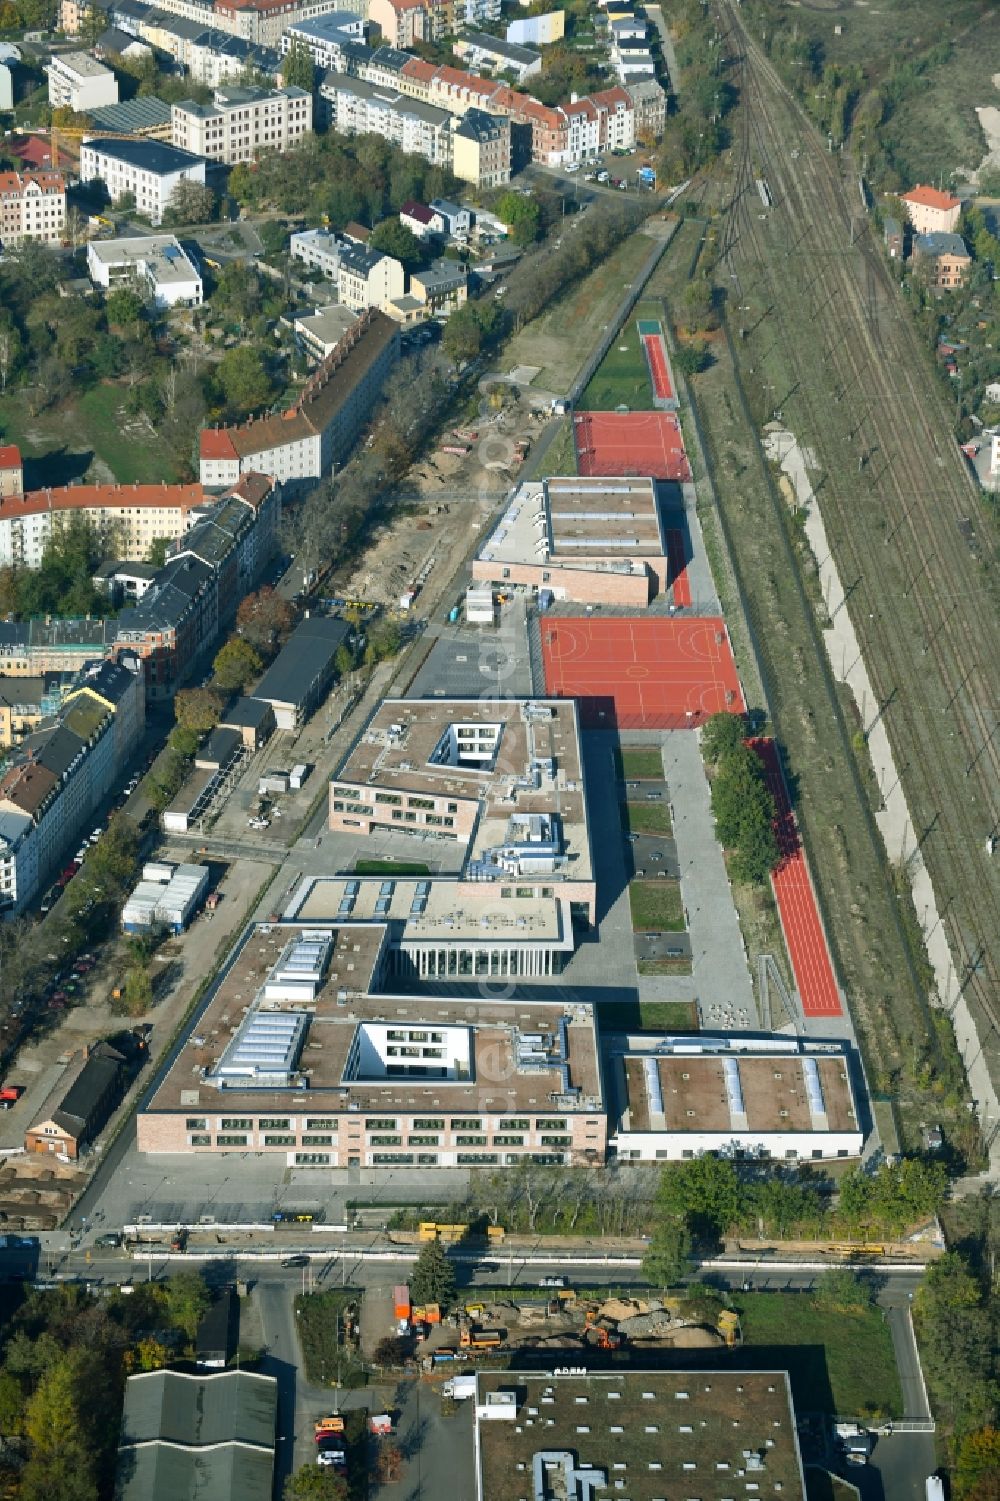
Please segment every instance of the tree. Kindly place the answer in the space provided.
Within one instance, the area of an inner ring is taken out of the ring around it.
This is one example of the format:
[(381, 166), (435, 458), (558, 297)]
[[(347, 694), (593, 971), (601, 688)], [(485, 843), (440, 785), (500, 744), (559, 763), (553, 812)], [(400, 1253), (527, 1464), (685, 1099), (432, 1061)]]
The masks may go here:
[(86, 1389), (88, 1354), (78, 1348), (66, 1353), (45, 1371), (26, 1407), (24, 1429), (29, 1447), (29, 1459), (24, 1471), (21, 1495), (33, 1501), (49, 1501), (52, 1496), (66, 1497), (68, 1501), (97, 1501), (93, 1456), (85, 1443), (81, 1397)]
[(22, 360), (23, 344), (19, 330), (11, 314), (5, 311), (0, 311), (0, 395), (6, 392), (8, 381), (17, 371)]
[(290, 604), (273, 587), (267, 586), (256, 593), (246, 596), (237, 609), (237, 627), (241, 636), (264, 655), (270, 655), (282, 639), (290, 632), (294, 619), (294, 613)]
[(670, 1164), (664, 1168), (657, 1197), (658, 1208), (667, 1215), (683, 1218), (697, 1236), (717, 1239), (726, 1234), (739, 1216), (739, 1184), (735, 1168), (732, 1162), (707, 1153), (688, 1161)]
[(152, 566), (158, 568), (163, 567), (171, 544), (171, 539), (167, 537), (160, 537), (154, 539), (149, 545), (145, 561)]
[(414, 1266), (410, 1282), (411, 1297), (415, 1304), (437, 1303), (444, 1309), (450, 1306), (455, 1297), (455, 1271), (439, 1242), (433, 1240), (423, 1247)]
[(283, 1501), (347, 1501), (350, 1493), (346, 1477), (337, 1473), (334, 1469), (313, 1464), (303, 1466), (286, 1479), (283, 1494)]
[(163, 218), (163, 223), (173, 225), (193, 225), (211, 222), (216, 217), (218, 201), (214, 192), (204, 184), (185, 179), (177, 183), (170, 196)]
[(713, 715), (707, 720), (702, 730), (702, 753), (705, 761), (713, 765), (738, 748), (742, 743), (745, 731), (742, 716), (724, 712)]
[(396, 1443), (389, 1441), (383, 1441), (379, 1446), (376, 1458), (375, 1471), (377, 1479), (381, 1485), (392, 1484), (398, 1480), (402, 1469), (403, 1459), (403, 1452)]
[(294, 37), (288, 52), (282, 60), (281, 69), (283, 85), (285, 88), (294, 86), (312, 92), (315, 85), (315, 67), (309, 49), (301, 38)]
[(369, 238), (369, 248), (386, 254), (398, 260), (408, 269), (418, 265), (422, 258), (422, 251), (419, 239), (396, 217), (385, 219), (374, 227)]
[(211, 1305), (211, 1295), (202, 1277), (195, 1273), (183, 1272), (168, 1278), (164, 1285), (164, 1296), (167, 1313), (172, 1324), (183, 1332), (190, 1341), (194, 1339), (199, 1325)]
[(204, 734), (214, 729), (218, 723), (224, 706), (222, 696), (210, 687), (194, 687), (177, 691), (174, 703), (176, 723), (184, 728), (192, 730), (199, 734)]
[(700, 277), (688, 283), (682, 295), (681, 302), (684, 325), (689, 331), (696, 332), (706, 330), (714, 326), (715, 321), (712, 286), (706, 278)]
[(365, 662), (370, 666), (398, 652), (401, 644), (401, 632), (397, 623), (391, 619), (385, 618), (376, 623), (368, 632), (368, 639), (365, 651)]
[(1000, 1496), (1000, 1430), (993, 1426), (988, 1426), (966, 1434), (959, 1444), (955, 1468), (955, 1479), (957, 1494), (963, 1501), (972, 1496), (984, 1499), (991, 1493), (983, 1488), (983, 1481), (993, 1481), (993, 1496)]
[(695, 339), (680, 345), (676, 354), (676, 364), (683, 375), (688, 376), (700, 373), (707, 368), (712, 358), (704, 341), (699, 339)]
[(105, 305), (106, 316), (109, 324), (126, 326), (139, 322), (143, 317), (145, 310), (145, 304), (141, 296), (131, 287), (126, 285), (116, 287), (107, 294)]
[(527, 246), (535, 242), (538, 238), (541, 226), (541, 213), (539, 205), (533, 197), (510, 191), (501, 196), (496, 205), (496, 212), (506, 227), (514, 243), (520, 246)]
[(161, 1369), (168, 1365), (173, 1357), (170, 1348), (152, 1336), (146, 1336), (138, 1341), (134, 1348), (126, 1353), (126, 1365), (131, 1373), (138, 1372), (147, 1373)]
[(680, 1281), (689, 1268), (692, 1247), (690, 1233), (684, 1220), (673, 1216), (664, 1216), (657, 1221), (642, 1261), (642, 1271), (644, 1278), (655, 1286), (668, 1287)]
[(240, 345), (226, 351), (219, 363), (216, 372), (216, 380), (230, 408), (236, 411), (245, 412), (265, 405), (272, 395), (273, 385), (262, 353), (257, 349), (247, 345)]
[(25, 1394), (21, 1383), (9, 1369), (0, 1369), (0, 1437), (7, 1438), (18, 1435), (21, 1430), (25, 1406)]
[(127, 971), (122, 989), (120, 1004), (122, 1011), (127, 1015), (134, 1018), (146, 1014), (152, 1005), (153, 994), (151, 977), (148, 969), (144, 966), (134, 966)]
[(243, 693), (262, 670), (263, 664), (257, 652), (249, 642), (234, 636), (227, 641), (216, 655), (213, 665), (215, 683), (225, 693), (237, 692)]

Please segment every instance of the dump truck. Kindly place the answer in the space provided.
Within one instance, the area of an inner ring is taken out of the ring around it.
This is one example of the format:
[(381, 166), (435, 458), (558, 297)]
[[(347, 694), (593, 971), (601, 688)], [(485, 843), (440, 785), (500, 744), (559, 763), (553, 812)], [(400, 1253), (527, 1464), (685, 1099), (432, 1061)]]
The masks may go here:
[(460, 1347), (475, 1352), (499, 1349), (506, 1338), (506, 1329), (485, 1329), (473, 1328), (462, 1330), (460, 1336)]

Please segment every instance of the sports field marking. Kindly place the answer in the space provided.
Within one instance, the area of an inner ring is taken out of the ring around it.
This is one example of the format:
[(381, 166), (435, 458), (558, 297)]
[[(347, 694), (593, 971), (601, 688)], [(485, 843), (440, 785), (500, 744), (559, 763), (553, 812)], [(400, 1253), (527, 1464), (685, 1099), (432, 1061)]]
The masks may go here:
[(692, 602), (690, 583), (687, 574), (687, 559), (684, 533), (676, 529), (668, 529), (666, 535), (668, 554), (670, 585), (673, 591), (673, 602), (680, 607), (690, 606)]
[(772, 884), (787, 948), (804, 1014), (808, 1017), (842, 1016), (843, 1012), (839, 991), (806, 860), (789, 800), (778, 756), (772, 740), (752, 742), (763, 763), (768, 785), (775, 799), (776, 811), (775, 828), (780, 854), (779, 864), (772, 873)]
[(547, 691), (555, 695), (580, 699), (581, 718), (585, 724), (637, 728), (695, 727), (716, 711), (743, 712), (745, 705), (724, 623), (717, 617), (696, 620), (659, 617), (628, 619), (601, 619), (570, 617), (550, 621), (542, 629), (542, 649)]
[(674, 395), (664, 344), (661, 335), (645, 335), (642, 340), (648, 362), (654, 395), (661, 400), (670, 401)]
[(574, 419), (574, 434), (580, 475), (588, 476), (642, 475), (658, 479), (686, 481), (690, 479), (690, 469), (678, 420), (673, 413), (655, 411), (619, 413), (577, 413)]

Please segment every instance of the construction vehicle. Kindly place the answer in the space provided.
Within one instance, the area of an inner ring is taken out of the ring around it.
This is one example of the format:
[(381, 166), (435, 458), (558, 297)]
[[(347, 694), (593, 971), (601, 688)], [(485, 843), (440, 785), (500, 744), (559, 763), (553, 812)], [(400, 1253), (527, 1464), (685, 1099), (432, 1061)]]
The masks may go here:
[(336, 1414), (331, 1414), (317, 1420), (314, 1426), (314, 1436), (317, 1442), (327, 1435), (342, 1434), (344, 1430), (344, 1421), (342, 1417)]
[(481, 1329), (473, 1327), (462, 1330), (460, 1334), (460, 1347), (475, 1352), (481, 1352), (500, 1349), (506, 1337), (506, 1329)]
[(592, 1329), (596, 1339), (596, 1347), (600, 1350), (615, 1350), (620, 1349), (623, 1343), (622, 1337), (619, 1333), (609, 1330), (603, 1326), (597, 1326)]
[(733, 1348), (738, 1344), (742, 1344), (742, 1336), (739, 1315), (734, 1311), (725, 1309), (720, 1312), (717, 1323), (718, 1331), (729, 1348)]

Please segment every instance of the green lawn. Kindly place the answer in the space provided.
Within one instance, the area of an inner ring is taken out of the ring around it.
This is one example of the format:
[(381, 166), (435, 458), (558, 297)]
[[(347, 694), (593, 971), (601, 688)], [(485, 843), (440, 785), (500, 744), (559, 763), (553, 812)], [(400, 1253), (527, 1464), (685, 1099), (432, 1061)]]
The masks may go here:
[(638, 880), (629, 885), (629, 897), (634, 932), (681, 932), (685, 930), (685, 920), (679, 882), (668, 880)]
[(681, 975), (691, 975), (694, 971), (691, 957), (664, 958), (644, 959), (637, 961), (637, 972), (644, 976)]
[(634, 747), (620, 747), (615, 754), (617, 773), (620, 779), (646, 779), (663, 780), (663, 765), (661, 752), (656, 748)]
[(797, 1411), (835, 1413), (844, 1417), (885, 1415), (894, 1417), (902, 1415), (902, 1399), (889, 1329), (878, 1307), (856, 1312), (820, 1310), (807, 1295), (767, 1293), (739, 1294), (734, 1300), (740, 1314), (744, 1342), (738, 1362), (751, 1368), (788, 1368)]
[(645, 1030), (678, 1033), (695, 1032), (699, 1031), (697, 1006), (688, 1002), (599, 1002), (597, 1009), (598, 1022), (601, 1029), (607, 1031), (626, 1031)]
[(188, 455), (176, 455), (145, 423), (126, 418), (122, 408), (126, 392), (121, 386), (98, 384), (61, 404), (32, 417), (23, 392), (15, 391), (0, 400), (0, 431), (5, 441), (18, 444), (27, 460), (27, 486), (37, 488), (82, 482), (95, 458), (121, 483), (149, 483), (174, 480)]
[(612, 410), (621, 405), (637, 410), (652, 410), (653, 396), (646, 358), (637, 328), (638, 319), (645, 318), (662, 320), (662, 310), (658, 302), (640, 301), (630, 315), (584, 392), (578, 404), (579, 409), (597, 411)]
[(541, 479), (553, 476), (572, 476), (577, 474), (578, 468), (572, 418), (568, 416), (559, 420), (560, 426), (537, 468), (530, 471), (533, 479)]
[(431, 872), (428, 865), (418, 862), (370, 859), (357, 861), (352, 872), (360, 876), (411, 877), (429, 876)]
[(672, 831), (672, 824), (669, 807), (666, 801), (630, 802), (620, 805), (623, 824), (629, 833), (657, 835), (670, 835)]

